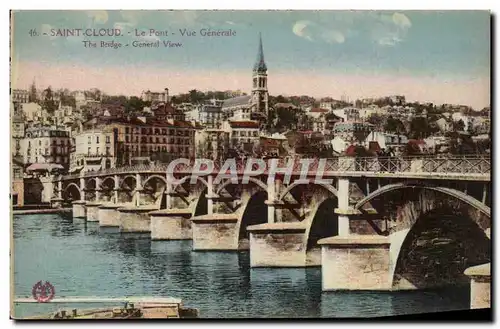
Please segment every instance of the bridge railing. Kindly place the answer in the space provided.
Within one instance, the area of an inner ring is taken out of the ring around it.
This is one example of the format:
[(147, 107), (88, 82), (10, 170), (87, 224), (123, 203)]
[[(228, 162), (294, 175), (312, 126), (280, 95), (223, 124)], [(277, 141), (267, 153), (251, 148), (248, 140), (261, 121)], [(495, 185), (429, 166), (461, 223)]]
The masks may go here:
[[(368, 172), (377, 173), (381, 172), (390, 173), (438, 173), (473, 174), (490, 174), (491, 168), (491, 159), (487, 157), (472, 156), (452, 157), (411, 156), (413, 157), (340, 157), (324, 159), (310, 159), (308, 174), (314, 174), (319, 171), (328, 172)], [(168, 164), (162, 164), (158, 165), (140, 165), (107, 169), (98, 171), (90, 171), (80, 174), (74, 174), (63, 176), (59, 176), (58, 179), (68, 180), (83, 177), (92, 177), (98, 175), (105, 175), (139, 173), (151, 172), (164, 174), (167, 172)], [(180, 164), (175, 167), (175, 173), (186, 174), (193, 172), (194, 164), (194, 160), (189, 164)], [(292, 159), (293, 163), (292, 174), (301, 174), (302, 164), (299, 159)], [(236, 160), (236, 171), (240, 174), (244, 173), (246, 169), (246, 160)], [(277, 168), (286, 168), (290, 163), (290, 159), (278, 159)], [(224, 161), (214, 161), (214, 173), (219, 173), (223, 165)], [(268, 160), (266, 169), (264, 173), (268, 173), (270, 166), (270, 160)], [(256, 170), (256, 164), (251, 169)]]

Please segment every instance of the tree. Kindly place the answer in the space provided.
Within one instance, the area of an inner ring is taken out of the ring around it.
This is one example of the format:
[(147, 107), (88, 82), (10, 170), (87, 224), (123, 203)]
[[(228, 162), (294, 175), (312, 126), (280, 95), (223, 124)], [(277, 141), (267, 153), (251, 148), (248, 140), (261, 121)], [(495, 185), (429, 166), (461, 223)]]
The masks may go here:
[(400, 134), (405, 132), (405, 128), (403, 122), (402, 124), (401, 120), (393, 118), (392, 116), (389, 116), (384, 126), (384, 130), (388, 132), (397, 133), (395, 134)]
[(458, 132), (459, 131), (464, 131), (465, 129), (465, 124), (463, 120), (461, 119), (457, 121), (454, 121), (452, 127), (453, 125), (453, 130)]
[(49, 114), (53, 114), (57, 108), (58, 106), (54, 100), (53, 97), (53, 93), (50, 86), (48, 88), (44, 90), (44, 98), (42, 106)]
[(368, 117), (367, 122), (374, 125), (375, 126), (380, 128), (383, 126), (384, 122), (385, 121), (383, 116), (379, 114), (375, 113), (373, 113)]
[(431, 126), (428, 121), (425, 117), (414, 117), (410, 123), (410, 125), (409, 134), (410, 138), (419, 139), (426, 138), (438, 131), (438, 128), (436, 127)]
[(29, 98), (29, 102), (37, 102), (38, 98), (37, 95), (37, 91), (35, 83), (35, 81), (34, 80), (30, 88)]

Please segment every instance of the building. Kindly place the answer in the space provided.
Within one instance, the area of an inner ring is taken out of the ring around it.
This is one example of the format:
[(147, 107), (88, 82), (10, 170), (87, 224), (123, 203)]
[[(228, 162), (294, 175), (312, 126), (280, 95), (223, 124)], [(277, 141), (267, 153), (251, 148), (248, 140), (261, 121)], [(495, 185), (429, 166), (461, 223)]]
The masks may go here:
[(195, 135), (196, 155), (197, 158), (203, 158), (215, 160), (220, 159), (224, 159), (228, 154), (230, 147), (229, 140), (230, 132), (222, 129), (201, 129), (196, 131)]
[(42, 107), (39, 104), (35, 103), (23, 103), (21, 106), (22, 111), (24, 115), (26, 121), (41, 121), (43, 117), (42, 111)]
[(374, 129), (373, 125), (365, 122), (355, 121), (347, 121), (343, 122), (336, 122), (333, 128), (333, 132), (334, 136), (339, 137), (343, 140), (350, 144), (354, 144), (364, 142), (366, 138)]
[(224, 116), (222, 111), (222, 107), (214, 105), (207, 104), (203, 104), (199, 110), (199, 121), (204, 127), (212, 129), (218, 129), (222, 127), (222, 123)]
[(390, 133), (371, 131), (365, 140), (364, 145), (369, 149), (375, 151), (387, 150), (391, 150), (399, 152), (403, 152), (408, 142), (407, 136), (394, 134), (388, 134)]
[(168, 103), (169, 101), (169, 92), (168, 88), (165, 88), (163, 92), (153, 92), (149, 90), (141, 92), (141, 99), (145, 102), (153, 102), (151, 103), (158, 102), (164, 102)]
[(121, 118), (103, 118), (94, 126), (100, 128), (104, 132), (110, 132), (113, 134), (114, 150), (116, 157), (116, 167), (145, 163), (146, 165), (152, 161), (158, 161), (162, 162), (174, 158), (193, 158), (195, 154), (195, 130), (201, 128), (189, 122), (171, 119), (164, 120), (153, 117), (144, 118), (128, 117)]
[(21, 108), (15, 104), (11, 103), (12, 106), (11, 111), (11, 154), (15, 156), (20, 156), (21, 152), (21, 142), (24, 137), (25, 133), (25, 122), (24, 117), (22, 113), (19, 109)]
[(242, 149), (249, 152), (255, 144), (259, 139), (260, 127), (260, 123), (257, 121), (253, 121), (249, 120), (247, 121), (230, 121), (226, 122), (225, 130), (229, 131), (230, 141), (230, 147)]
[(21, 141), (21, 154), (25, 164), (60, 164), (66, 169), (68, 169), (70, 160), (71, 140), (69, 132), (54, 126), (34, 126), (26, 129), (25, 136)]
[(71, 153), (70, 162), (70, 172), (81, 171), (94, 171), (116, 167), (116, 157), (114, 136), (112, 132), (97, 130), (87, 130), (74, 135), (74, 152)]
[(17, 103), (22, 103), (20, 104), (28, 103), (29, 101), (29, 92), (28, 90), (20, 89), (13, 89), (12, 92), (12, 102)]
[(167, 103), (164, 102), (153, 105), (151, 108), (152, 113), (153, 111), (153, 116), (158, 120), (172, 120), (185, 121), (185, 113), (181, 110), (177, 108), (173, 107), (171, 103)]
[(269, 108), (268, 79), (266, 62), (265, 63), (261, 36), (259, 34), (259, 45), (257, 59), (252, 72), (252, 91), (250, 96), (240, 96), (227, 99), (222, 105), (223, 117), (239, 121), (244, 120), (252, 120), (263, 121), (267, 120)]
[(12, 184), (11, 189), (11, 204), (14, 206), (24, 206), (24, 167), (23, 163), (22, 158), (17, 156), (13, 156), (11, 164), (12, 172), (12, 176), (11, 180)]

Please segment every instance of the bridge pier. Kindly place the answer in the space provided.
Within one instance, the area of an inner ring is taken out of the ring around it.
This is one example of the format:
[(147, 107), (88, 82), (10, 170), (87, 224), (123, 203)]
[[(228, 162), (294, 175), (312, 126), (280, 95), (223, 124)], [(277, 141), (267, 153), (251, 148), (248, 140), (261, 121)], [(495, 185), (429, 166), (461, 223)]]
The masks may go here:
[(192, 230), (191, 217), (192, 213), (190, 209), (164, 209), (160, 210), (149, 212), (150, 217), (151, 235), (151, 240), (183, 240), (192, 239)]
[(239, 250), (239, 243), (238, 238), (239, 234), (238, 217), (236, 214), (209, 214), (191, 218), (192, 226), (193, 250), (218, 250), (222, 251), (227, 250)]
[(249, 226), (247, 229), (250, 235), (250, 267), (295, 267), (316, 266), (319, 264), (308, 262), (307, 257), (306, 224), (302, 222), (283, 222), (279, 223), (269, 223)]
[(85, 218), (86, 216), (86, 209), (85, 207), (86, 201), (82, 200), (72, 201), (72, 210), (73, 218)]
[(150, 219), (149, 212), (153, 211), (158, 209), (156, 207), (146, 206), (142, 206), (140, 207), (128, 207), (118, 208), (119, 215), (120, 221), (120, 232), (151, 232), (150, 223)]
[(103, 227), (120, 227), (120, 214), (118, 209), (127, 206), (124, 204), (104, 204), (98, 207), (98, 217), (99, 225)]
[(350, 200), (349, 191), (349, 183), (350, 185), (349, 179), (342, 177), (338, 178), (338, 196), (337, 194), (338, 202), (338, 207), (335, 212), (338, 214), (338, 236), (347, 236), (350, 234), (349, 219), (348, 215), (352, 212), (349, 209), (349, 198)]
[(50, 202), (51, 202), (51, 207), (54, 208), (62, 208), (64, 200), (62, 198), (58, 198), (56, 197), (57, 198), (52, 198)]
[(89, 202), (85, 204), (86, 213), (87, 221), (90, 222), (98, 222), (99, 220), (98, 215), (99, 205), (100, 207), (102, 203), (100, 202)]
[(348, 237), (335, 236), (323, 239), (318, 241), (322, 248), (321, 264), (322, 266), (322, 291), (341, 290), (391, 290), (392, 284), (390, 266), (390, 242), (388, 237), (367, 235), (352, 235)]
[(465, 275), (469, 276), (471, 280), (470, 293), (470, 305), (471, 309), (486, 308), (491, 308), (491, 265), (492, 264), (488, 263), (468, 268), (464, 273)]

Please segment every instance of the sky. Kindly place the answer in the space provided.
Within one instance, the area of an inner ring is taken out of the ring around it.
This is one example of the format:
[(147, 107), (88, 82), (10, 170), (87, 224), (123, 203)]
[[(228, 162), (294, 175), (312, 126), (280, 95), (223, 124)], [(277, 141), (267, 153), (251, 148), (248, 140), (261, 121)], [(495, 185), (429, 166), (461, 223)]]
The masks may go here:
[[(235, 90), (250, 91), (252, 69), (257, 54), (259, 33), (261, 33), (268, 72), (268, 86), (271, 95), (303, 95), (340, 98), (344, 95), (351, 99), (399, 94), (405, 95), (407, 99), (424, 102), (465, 104), (478, 109), (490, 105), (490, 12), (484, 11), (174, 11), (18, 11), (13, 14), (12, 33), (11, 80), (13, 88), (28, 88), (34, 79), (38, 87), (81, 89), (98, 88), (110, 94), (140, 95), (142, 90), (162, 90), (167, 87), (174, 94), (191, 90)], [(52, 29), (120, 29), (124, 35), (119, 37), (62, 37), (50, 36)], [(137, 48), (132, 46), (132, 41), (151, 42), (158, 41), (182, 42), (182, 47)], [(122, 42), (122, 48), (84, 48), (83, 40)], [(200, 29), (235, 31), (235, 36), (205, 37), (200, 35)], [(150, 29), (169, 32), (168, 36), (149, 36)], [(182, 29), (196, 31), (197, 36), (181, 36)], [(146, 36), (135, 36), (135, 29), (146, 32)], [(30, 30), (35, 30), (40, 36), (30, 36)]]

